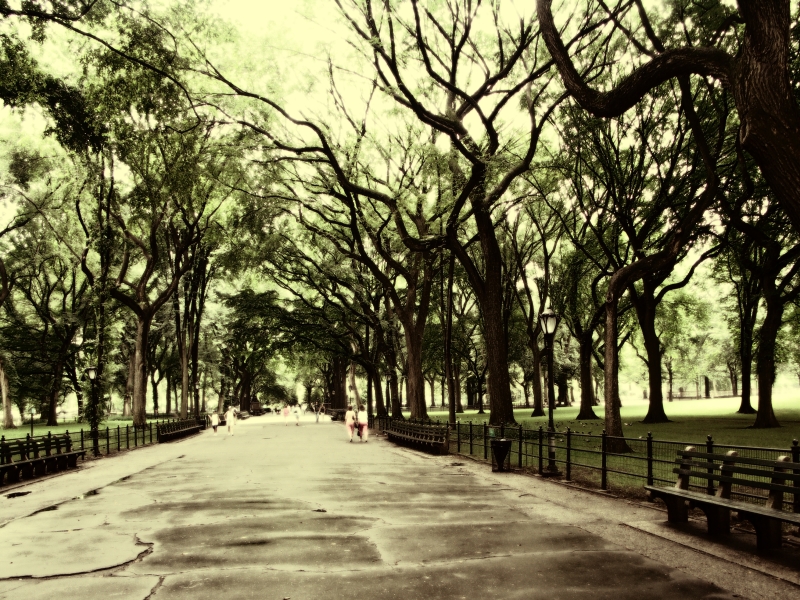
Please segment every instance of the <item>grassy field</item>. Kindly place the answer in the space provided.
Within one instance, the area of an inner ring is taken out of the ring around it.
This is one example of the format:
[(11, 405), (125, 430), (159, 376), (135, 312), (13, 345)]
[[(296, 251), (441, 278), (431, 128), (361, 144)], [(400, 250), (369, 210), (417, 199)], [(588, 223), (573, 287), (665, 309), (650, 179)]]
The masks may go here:
[[(621, 411), (626, 437), (635, 438), (644, 437), (651, 431), (655, 439), (680, 441), (690, 443), (703, 443), (708, 435), (712, 435), (715, 442), (719, 444), (782, 448), (790, 447), (793, 439), (800, 439), (800, 399), (795, 395), (785, 395), (776, 399), (774, 403), (775, 413), (782, 427), (767, 430), (750, 428), (755, 419), (754, 415), (740, 415), (735, 412), (739, 405), (739, 398), (675, 401), (664, 405), (671, 422), (659, 424), (645, 424), (641, 422), (648, 410), (645, 402), (631, 403), (623, 407)], [(554, 420), (557, 430), (562, 431), (569, 427), (576, 432), (599, 435), (603, 428), (604, 407), (595, 407), (595, 412), (600, 419), (596, 421), (575, 421), (579, 408), (575, 407), (558, 407), (554, 412)], [(516, 421), (526, 428), (536, 428), (547, 425), (547, 417), (530, 417), (531, 409), (515, 410)], [(481, 423), (488, 420), (488, 414), (480, 415), (473, 410), (457, 416), (462, 423)], [(431, 419), (447, 420), (447, 411), (429, 412)]]

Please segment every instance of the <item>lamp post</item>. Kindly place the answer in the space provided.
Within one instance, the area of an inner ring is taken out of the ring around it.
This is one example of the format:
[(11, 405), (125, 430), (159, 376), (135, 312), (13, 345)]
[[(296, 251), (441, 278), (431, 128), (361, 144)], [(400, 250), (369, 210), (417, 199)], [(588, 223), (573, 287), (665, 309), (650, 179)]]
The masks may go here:
[(544, 334), (547, 357), (548, 393), (548, 465), (543, 469), (542, 476), (561, 476), (556, 463), (555, 440), (555, 431), (553, 417), (555, 395), (554, 382), (554, 361), (553, 342), (556, 329), (560, 319), (558, 315), (552, 311), (552, 308), (548, 306), (540, 316), (540, 320)]
[(87, 412), (88, 421), (89, 421), (92, 444), (93, 456), (100, 456), (99, 441), (99, 404), (97, 396), (96, 382), (97, 374), (97, 368), (93, 366), (86, 368), (85, 373), (90, 382), (90, 400)]
[(34, 433), (34, 410), (32, 407), (30, 410), (30, 414), (31, 438), (33, 437)]

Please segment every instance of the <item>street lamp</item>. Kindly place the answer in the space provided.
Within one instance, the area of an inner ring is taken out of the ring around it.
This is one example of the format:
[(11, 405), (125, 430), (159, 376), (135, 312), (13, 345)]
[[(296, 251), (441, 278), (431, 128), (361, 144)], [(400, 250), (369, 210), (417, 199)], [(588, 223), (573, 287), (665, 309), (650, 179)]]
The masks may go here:
[(94, 366), (90, 366), (85, 369), (85, 373), (90, 381), (90, 400), (87, 412), (87, 415), (90, 427), (90, 434), (92, 439), (93, 455), (100, 456), (99, 441), (99, 420), (100, 410), (97, 395), (96, 381), (98, 369)]
[(540, 473), (544, 476), (558, 476), (561, 474), (556, 464), (555, 441), (555, 431), (553, 419), (553, 414), (555, 397), (554, 380), (554, 361), (553, 342), (556, 329), (560, 319), (558, 315), (552, 311), (552, 308), (548, 306), (540, 315), (540, 320), (545, 340), (545, 348), (547, 355), (548, 393), (548, 466)]
[(30, 410), (30, 415), (31, 435), (30, 433), (31, 437), (32, 438), (34, 434), (34, 410), (32, 407)]

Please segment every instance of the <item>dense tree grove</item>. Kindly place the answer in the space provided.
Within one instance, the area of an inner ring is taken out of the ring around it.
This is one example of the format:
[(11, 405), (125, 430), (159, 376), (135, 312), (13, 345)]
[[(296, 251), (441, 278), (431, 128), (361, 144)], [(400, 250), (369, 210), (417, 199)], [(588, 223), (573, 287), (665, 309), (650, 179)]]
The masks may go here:
[[(317, 0), (329, 13), (340, 45), (294, 66), (252, 47), (203, 5), (178, 0), (159, 7), (143, 1), (35, 0), (18, 4), (0, 1), (0, 93), (5, 135), (1, 169), (3, 210), (0, 225), (0, 392), (6, 429), (30, 412), (55, 425), (64, 406), (77, 404), (78, 418), (95, 422), (109, 410), (130, 415), (136, 428), (158, 415), (188, 415), (257, 403), (362, 404), (379, 416), (426, 418), (431, 407), (449, 406), (451, 421), (467, 407), (489, 413), (490, 423), (515, 423), (514, 406), (544, 415), (544, 406), (580, 403), (579, 419), (596, 419), (601, 405), (608, 434), (622, 436), (620, 373), (650, 402), (645, 422), (669, 421), (669, 402), (679, 395), (730, 394), (732, 411), (754, 414), (754, 427), (780, 426), (772, 399), (778, 371), (800, 372), (800, 5), (791, 1), (664, 0), (657, 3), (541, 0), (514, 8), (502, 1)], [(547, 398), (544, 339), (539, 317), (548, 305), (561, 317), (553, 351), (555, 398)], [(284, 76), (289, 68), (308, 69), (303, 85), (291, 86)], [(91, 366), (98, 371), (96, 390), (84, 375)]]

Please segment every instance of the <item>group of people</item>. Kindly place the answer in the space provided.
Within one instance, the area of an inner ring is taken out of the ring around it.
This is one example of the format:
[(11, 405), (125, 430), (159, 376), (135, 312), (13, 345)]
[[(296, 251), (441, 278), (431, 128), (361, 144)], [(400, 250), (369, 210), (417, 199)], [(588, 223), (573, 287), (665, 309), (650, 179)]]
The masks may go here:
[[(369, 433), (368, 428), (368, 414), (364, 405), (359, 406), (356, 412), (351, 404), (347, 410), (344, 418), (349, 442), (353, 442), (354, 435), (357, 433), (362, 442), (367, 442)], [(238, 411), (235, 407), (231, 405), (224, 414), (227, 430), (229, 435), (234, 435)], [(284, 405), (281, 412), (284, 418), (285, 425), (289, 425), (289, 417), (291, 413), (295, 417), (295, 425), (299, 426), (300, 416), (300, 411), (297, 405), (292, 408), (288, 405)], [(214, 435), (216, 435), (220, 421), (219, 413), (214, 412), (210, 417)], [(316, 410), (315, 411), (318, 423), (320, 412), (325, 412)]]
[[(228, 433), (230, 435), (234, 435), (234, 430), (238, 414), (238, 409), (231, 405), (224, 414)], [(217, 434), (220, 419), (218, 413), (214, 412), (210, 417), (212, 427), (215, 435)]]
[(353, 411), (353, 407), (351, 404), (345, 414), (345, 422), (349, 438), (349, 442), (353, 443), (353, 437), (357, 427), (358, 435), (363, 443), (368, 441), (368, 416), (365, 405), (359, 406), (357, 412)]

